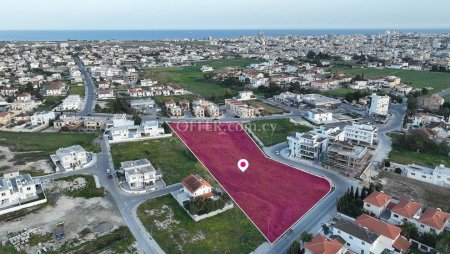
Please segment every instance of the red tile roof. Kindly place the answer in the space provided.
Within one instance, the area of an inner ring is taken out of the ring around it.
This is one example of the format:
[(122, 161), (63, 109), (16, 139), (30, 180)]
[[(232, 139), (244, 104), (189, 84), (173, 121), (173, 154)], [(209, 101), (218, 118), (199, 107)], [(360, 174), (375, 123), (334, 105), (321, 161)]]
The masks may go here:
[(393, 247), (398, 250), (402, 253), (408, 253), (409, 247), (410, 249), (411, 244), (407, 239), (402, 236), (399, 236), (396, 241), (393, 243)]
[(304, 248), (307, 249), (314, 254), (335, 254), (339, 252), (339, 251), (343, 246), (343, 244), (338, 241), (334, 239), (334, 240), (327, 239), (324, 235), (319, 234), (314, 237), (312, 241), (305, 244)]
[(422, 207), (421, 204), (417, 203), (416, 202), (404, 199), (401, 199), (399, 203), (394, 206), (391, 210), (392, 213), (395, 213), (404, 217), (411, 219), (413, 219), (413, 217), (421, 208)]
[(382, 207), (386, 205), (391, 199), (392, 198), (391, 196), (380, 192), (374, 191), (368, 196), (364, 199), (364, 202), (369, 203), (367, 204), (373, 205), (377, 207)]
[(212, 188), (212, 187), (208, 182), (201, 178), (193, 174), (192, 174), (187, 177), (181, 182), (184, 187), (190, 192), (193, 193), (203, 186), (209, 187)]
[(421, 216), (418, 221), (423, 224), (427, 225), (433, 228), (441, 230), (445, 225), (448, 221), (450, 217), (450, 214), (448, 213), (443, 212), (435, 208), (427, 208), (426, 210)]
[(355, 223), (361, 226), (366, 228), (371, 231), (384, 236), (393, 240), (395, 240), (400, 236), (401, 230), (399, 227), (383, 222), (380, 220), (365, 214), (361, 214), (355, 221)]

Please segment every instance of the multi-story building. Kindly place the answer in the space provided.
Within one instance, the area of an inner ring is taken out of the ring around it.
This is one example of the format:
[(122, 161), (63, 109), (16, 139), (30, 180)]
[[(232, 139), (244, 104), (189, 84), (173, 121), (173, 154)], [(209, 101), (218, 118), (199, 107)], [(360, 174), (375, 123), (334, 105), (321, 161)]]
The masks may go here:
[(204, 118), (205, 116), (205, 110), (202, 106), (198, 105), (194, 105), (192, 109), (193, 113), (194, 116), (200, 118)]
[(65, 148), (61, 148), (56, 151), (56, 154), (51, 156), (52, 161), (54, 162), (57, 167), (61, 166), (66, 171), (70, 171), (78, 168), (82, 168), (84, 166), (88, 163), (88, 154), (82, 146), (78, 145), (75, 145), (70, 147)]
[(380, 217), (381, 215), (387, 208), (392, 199), (392, 197), (391, 196), (381, 192), (373, 191), (370, 195), (366, 197), (363, 201), (364, 202), (363, 209), (369, 213), (373, 214), (377, 217)]
[(49, 125), (51, 121), (55, 119), (55, 113), (52, 111), (44, 111), (42, 112), (38, 112), (34, 114), (31, 117), (31, 121), (32, 125), (36, 126), (39, 125)]
[(316, 235), (312, 240), (304, 245), (305, 253), (306, 254), (344, 254), (348, 253), (346, 246), (341, 242), (336, 239), (330, 239), (320, 234), (321, 235)]
[(376, 144), (377, 140), (378, 128), (372, 125), (368, 124), (361, 124), (353, 123), (352, 125), (348, 125), (344, 127), (344, 139), (358, 144), (362, 144), (371, 146), (375, 144)]
[(218, 106), (212, 103), (210, 103), (207, 107), (206, 111), (208, 116), (214, 118), (216, 118), (220, 116), (220, 110)]
[(80, 109), (81, 103), (81, 99), (79, 95), (69, 95), (68, 97), (64, 99), (62, 103), (61, 108), (64, 111), (76, 111)]
[(355, 145), (350, 142), (346, 141), (336, 141), (328, 146), (326, 159), (325, 164), (332, 169), (336, 170), (348, 176), (355, 176), (359, 173), (363, 171), (368, 165), (370, 161), (371, 155), (367, 147)]
[(142, 133), (145, 136), (153, 136), (164, 135), (164, 128), (160, 127), (158, 121), (142, 121), (141, 125), (140, 125)]
[(298, 158), (306, 160), (314, 160), (321, 161), (325, 158), (328, 141), (329, 140), (312, 131), (305, 133), (296, 133), (294, 137), (287, 137), (288, 140), (290, 155), (292, 157)]
[(381, 96), (374, 94), (373, 93), (370, 97), (369, 110), (369, 114), (373, 115), (377, 115), (386, 116), (388, 113), (390, 102), (390, 97), (388, 96)]
[(416, 202), (410, 200), (404, 199), (402, 199), (390, 209), (391, 215), (388, 222), (392, 222), (394, 224), (401, 225), (406, 221), (415, 224), (415, 220), (419, 219), (422, 212), (422, 205)]
[(35, 183), (30, 175), (26, 174), (20, 175), (18, 171), (14, 173), (9, 173), (0, 178), (0, 208), (3, 208), (32, 200), (38, 197)]
[(107, 128), (117, 127), (132, 126), (134, 125), (134, 121), (130, 119), (128, 119), (126, 114), (114, 114), (113, 117), (107, 120), (106, 125)]
[(225, 104), (230, 111), (237, 116), (242, 117), (254, 117), (256, 116), (258, 112), (257, 108), (254, 107), (237, 100), (231, 99), (225, 99)]
[(130, 189), (134, 189), (145, 188), (145, 187), (155, 185), (156, 180), (160, 177), (157, 177), (156, 171), (150, 162), (146, 159), (139, 159), (141, 160), (127, 161), (121, 163), (121, 168), (124, 172), (126, 181), (128, 184)]
[(445, 101), (442, 97), (436, 94), (434, 94), (430, 96), (422, 96), (418, 98), (418, 106), (423, 109), (433, 111), (438, 111)]
[(314, 110), (310, 110), (306, 113), (308, 114), (307, 116), (308, 120), (309, 120), (316, 124), (322, 124), (331, 122), (333, 119), (332, 115), (333, 116), (332, 112), (325, 111), (320, 109), (312, 109)]

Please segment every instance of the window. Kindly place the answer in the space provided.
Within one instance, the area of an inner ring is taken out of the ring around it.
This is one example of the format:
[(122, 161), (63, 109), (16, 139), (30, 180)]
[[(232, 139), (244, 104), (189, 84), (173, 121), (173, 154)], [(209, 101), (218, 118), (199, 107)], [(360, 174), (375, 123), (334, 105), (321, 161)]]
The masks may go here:
[(370, 204), (366, 204), (367, 207), (371, 207), (371, 205)]
[(422, 224), (419, 226), (422, 228), (426, 227)]
[(422, 178), (426, 178), (426, 176), (424, 175), (422, 175)]
[(400, 217), (396, 214), (392, 215), (396, 218)]
[(347, 246), (350, 246), (350, 243), (347, 243)]
[(2, 193), (1, 196), (6, 196), (6, 193)]
[(27, 187), (28, 192), (30, 189), (31, 191), (31, 187)]
[(349, 236), (349, 239), (353, 239), (353, 237), (351, 236)]
[(415, 176), (415, 173), (411, 173), (411, 175)]
[(360, 243), (363, 245), (365, 245), (365, 242), (363, 241)]

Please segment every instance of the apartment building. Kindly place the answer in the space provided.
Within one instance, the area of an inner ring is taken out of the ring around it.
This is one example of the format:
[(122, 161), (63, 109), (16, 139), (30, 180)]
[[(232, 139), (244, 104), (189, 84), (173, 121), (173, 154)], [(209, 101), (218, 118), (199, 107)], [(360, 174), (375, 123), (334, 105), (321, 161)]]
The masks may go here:
[(305, 133), (297, 133), (292, 137), (288, 137), (288, 142), (290, 154), (291, 157), (297, 158), (305, 160), (322, 161), (325, 157), (328, 143), (328, 139), (322, 137), (318, 134), (312, 131)]
[(361, 144), (371, 146), (377, 143), (378, 128), (372, 125), (368, 124), (361, 124), (353, 123), (352, 125), (348, 125), (344, 127), (344, 136), (345, 140), (347, 140), (357, 144)]
[(156, 171), (150, 162), (146, 159), (139, 159), (141, 160), (127, 161), (121, 163), (121, 169), (124, 172), (126, 181), (130, 189), (141, 189), (146, 187), (155, 185), (155, 183), (159, 178), (156, 173)]
[(231, 99), (226, 99), (225, 102), (226, 107), (230, 110), (230, 112), (239, 117), (254, 117), (257, 115), (258, 111), (255, 107), (248, 105), (243, 102), (237, 100)]
[(307, 119), (312, 122), (316, 124), (321, 124), (328, 123), (333, 121), (333, 116), (332, 112), (325, 111), (320, 109), (312, 109), (314, 110), (309, 110), (307, 113)]
[(202, 106), (198, 105), (194, 105), (196, 106), (193, 106), (192, 111), (194, 116), (200, 118), (204, 118), (205, 116), (205, 110)]
[(379, 115), (384, 116), (388, 115), (388, 113), (390, 102), (390, 97), (388, 96), (380, 96), (376, 94), (372, 94), (370, 97), (369, 110), (369, 114), (374, 115)]

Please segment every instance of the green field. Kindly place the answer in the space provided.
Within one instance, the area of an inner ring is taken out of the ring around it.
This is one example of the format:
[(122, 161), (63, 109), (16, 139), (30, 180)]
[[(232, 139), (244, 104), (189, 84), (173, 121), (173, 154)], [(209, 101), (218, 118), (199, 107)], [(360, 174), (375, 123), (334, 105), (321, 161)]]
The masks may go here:
[(435, 167), (441, 164), (448, 166), (450, 165), (450, 156), (444, 156), (435, 154), (425, 153), (419, 153), (402, 149), (393, 149), (388, 156), (390, 161), (398, 163), (407, 165), (408, 164), (415, 164), (434, 168)]
[(116, 144), (112, 145), (111, 148), (115, 168), (119, 168), (122, 161), (134, 160), (147, 158), (157, 170), (161, 170), (163, 174), (163, 179), (168, 185), (180, 182), (183, 179), (191, 173), (201, 173), (205, 179), (210, 181), (210, 177), (206, 170), (201, 165), (192, 154), (177, 137), (169, 138), (139, 142)]
[(409, 84), (414, 87), (419, 88), (426, 88), (430, 87), (435, 88), (431, 91), (434, 93), (438, 92), (446, 88), (450, 87), (450, 73), (438, 72), (423, 71), (405, 70), (383, 69), (353, 68), (337, 67), (332, 68), (332, 73), (337, 71), (345, 73), (351, 76), (354, 76), (364, 74), (364, 78), (370, 78), (383, 77), (393, 75), (401, 78), (403, 83)]
[[(208, 65), (212, 67), (216, 70), (226, 67), (232, 66), (243, 67), (247, 66), (253, 63), (259, 62), (261, 61), (250, 59), (222, 59), (218, 60), (214, 60), (198, 62), (193, 66), (184, 67), (154, 68), (148, 69), (139, 74), (144, 78), (155, 79), (163, 83), (173, 83), (179, 85), (189, 91), (200, 95), (208, 99), (212, 96), (220, 98), (224, 96), (226, 87), (220, 85), (216, 81), (205, 79), (200, 69), (202, 65)], [(237, 92), (234, 88), (229, 88), (232, 94), (234, 96)]]
[(248, 128), (249, 126), (253, 132), (264, 144), (264, 146), (272, 146), (287, 141), (287, 137), (291, 135), (296, 132), (306, 132), (311, 130), (311, 128), (307, 126), (300, 125), (292, 123), (289, 119), (275, 119), (271, 120), (255, 120), (245, 124)]
[(70, 88), (68, 92), (68, 95), (79, 95), (81, 97), (85, 97), (85, 86), (70, 86)]
[[(202, 220), (195, 223), (179, 205), (172, 196), (166, 196), (144, 202), (138, 209), (138, 215), (144, 225), (161, 247), (167, 253), (249, 253), (255, 249), (264, 241), (263, 237), (241, 210), (236, 207), (213, 217)], [(166, 226), (160, 228), (156, 225), (164, 222)], [(162, 213), (157, 212), (152, 215), (148, 213), (152, 210), (156, 210)]]
[(98, 137), (98, 134), (92, 133), (88, 134), (72, 133), (68, 134), (62, 133), (28, 133), (6, 132), (0, 132), (0, 146), (5, 146), (10, 148), (13, 152), (17, 152), (14, 159), (20, 164), (41, 159), (49, 159), (50, 154), (54, 154), (57, 149), (62, 147), (66, 147), (78, 144), (83, 146), (87, 150), (95, 152), (99, 152), (99, 147), (92, 145), (93, 140)]
[(47, 111), (51, 110), (56, 107), (61, 103), (64, 98), (63, 96), (47, 96), (45, 97), (44, 98), (44, 102), (35, 110), (38, 111)]
[(263, 112), (261, 113), (264, 115), (269, 115), (278, 114), (289, 113), (289, 111), (283, 109), (266, 103), (261, 101), (261, 100), (256, 99), (254, 100), (248, 100), (243, 102), (254, 107), (259, 107), (264, 108)]

